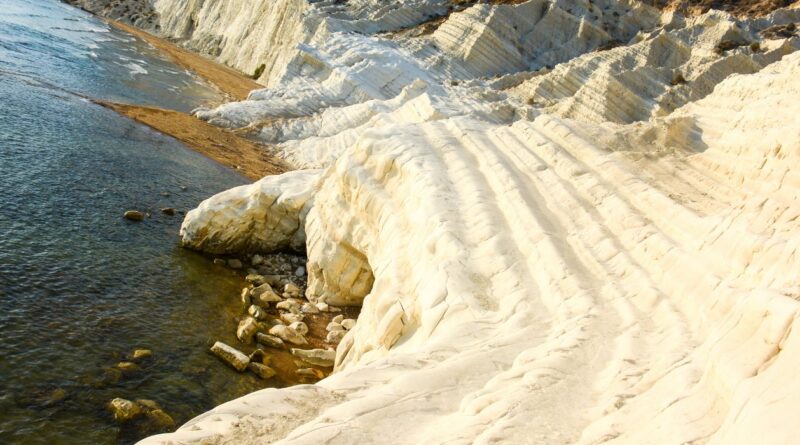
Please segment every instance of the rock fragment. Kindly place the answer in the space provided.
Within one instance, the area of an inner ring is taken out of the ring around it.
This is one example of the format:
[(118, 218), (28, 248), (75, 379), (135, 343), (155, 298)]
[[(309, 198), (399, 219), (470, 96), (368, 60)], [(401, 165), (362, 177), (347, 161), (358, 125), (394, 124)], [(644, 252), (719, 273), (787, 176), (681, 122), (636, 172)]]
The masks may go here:
[(285, 347), (285, 345), (282, 339), (276, 336), (268, 334), (262, 333), (256, 333), (256, 341), (261, 344), (269, 347), (281, 349)]
[(246, 317), (239, 323), (236, 334), (238, 339), (246, 344), (252, 343), (253, 337), (259, 329), (258, 324), (254, 318), (250, 317)]
[(278, 337), (284, 341), (298, 345), (304, 345), (308, 343), (304, 336), (295, 330), (287, 326), (281, 325), (271, 327), (268, 334)]
[(356, 322), (356, 320), (352, 319), (345, 319), (341, 321), (341, 325), (344, 329), (349, 330), (350, 330), (355, 326)]
[(211, 347), (210, 351), (215, 355), (230, 365), (235, 369), (240, 372), (245, 370), (249, 363), (249, 357), (240, 351), (224, 343), (218, 341)]
[(334, 364), (336, 353), (334, 350), (320, 349), (315, 349), (307, 350), (292, 348), (290, 351), (293, 355), (310, 364), (325, 367), (332, 367)]
[(257, 375), (262, 379), (268, 379), (276, 375), (276, 371), (269, 366), (259, 363), (252, 362), (248, 364), (248, 369)]
[(142, 212), (134, 210), (129, 210), (125, 212), (124, 211), (123, 217), (126, 219), (133, 221), (143, 221), (145, 216)]
[(113, 414), (116, 421), (121, 423), (129, 421), (139, 416), (142, 412), (142, 407), (138, 404), (129, 400), (121, 398), (115, 398), (108, 403), (107, 407)]

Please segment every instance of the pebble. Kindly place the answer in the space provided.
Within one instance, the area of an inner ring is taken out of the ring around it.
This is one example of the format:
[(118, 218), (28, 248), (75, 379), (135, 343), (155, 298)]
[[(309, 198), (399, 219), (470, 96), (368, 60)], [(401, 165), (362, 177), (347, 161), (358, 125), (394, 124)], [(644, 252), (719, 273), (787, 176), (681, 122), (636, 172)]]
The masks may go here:
[(144, 219), (144, 215), (142, 212), (134, 210), (129, 210), (125, 212), (124, 213), (123, 217), (126, 219), (133, 221), (143, 221)]
[(295, 313), (300, 312), (299, 304), (296, 300), (292, 299), (288, 299), (278, 303), (275, 308), (285, 310)]
[(290, 351), (293, 355), (310, 364), (325, 367), (332, 367), (334, 364), (336, 356), (336, 352), (334, 350), (318, 349), (305, 350), (292, 348)]
[(251, 316), (257, 320), (262, 320), (267, 318), (268, 314), (259, 306), (254, 304), (255, 305), (251, 305), (248, 309), (248, 312)]
[(304, 303), (300, 309), (302, 313), (309, 314), (315, 314), (320, 312), (318, 308), (314, 305), (310, 303)]
[(250, 317), (246, 317), (239, 323), (236, 334), (238, 339), (246, 344), (252, 343), (253, 337), (259, 329), (258, 322), (257, 324), (256, 320)]
[(298, 345), (303, 345), (307, 344), (307, 341), (303, 335), (291, 328), (287, 326), (281, 325), (276, 325), (269, 329), (269, 334), (276, 336), (287, 342), (292, 343)]
[(288, 324), (292, 324), (298, 322), (302, 322), (304, 318), (305, 317), (301, 314), (289, 313), (285, 313), (280, 315), (280, 319), (284, 322)]
[(285, 347), (285, 345), (282, 339), (278, 337), (271, 335), (263, 333), (256, 333), (256, 341), (261, 344), (269, 347), (281, 349)]
[(247, 365), (248, 369), (257, 375), (262, 379), (268, 379), (276, 375), (276, 371), (272, 368), (268, 366), (261, 363), (256, 363), (252, 362)]
[(356, 322), (356, 320), (352, 319), (345, 319), (341, 321), (341, 325), (344, 329), (349, 330), (350, 330), (355, 326)]
[(340, 331), (344, 330), (344, 327), (340, 324), (333, 321), (332, 321), (326, 326), (326, 330), (329, 332), (334, 331)]
[(306, 335), (308, 333), (309, 329), (307, 325), (304, 322), (300, 321), (295, 321), (290, 324), (289, 326), (292, 330), (293, 329), (302, 335)]
[(342, 340), (345, 335), (347, 331), (343, 330), (336, 330), (328, 332), (326, 339), (326, 342), (334, 344), (334, 343), (338, 343)]
[(235, 369), (240, 372), (246, 369), (249, 363), (249, 357), (240, 351), (224, 343), (218, 341), (211, 347), (210, 351), (215, 355), (230, 365)]
[(295, 371), (297, 375), (313, 377), (319, 379), (323, 378), (325, 374), (321, 371), (313, 368), (302, 368)]
[(227, 262), (228, 267), (232, 268), (233, 269), (241, 269), (243, 266), (242, 262), (238, 259), (229, 259)]
[(110, 411), (112, 411), (115, 420), (119, 422), (127, 422), (139, 416), (142, 412), (142, 407), (138, 404), (129, 400), (121, 398), (112, 399), (107, 406)]
[(300, 266), (302, 267), (298, 267), (295, 272), (295, 276), (300, 277), (301, 277), (305, 276), (306, 271), (304, 267)]

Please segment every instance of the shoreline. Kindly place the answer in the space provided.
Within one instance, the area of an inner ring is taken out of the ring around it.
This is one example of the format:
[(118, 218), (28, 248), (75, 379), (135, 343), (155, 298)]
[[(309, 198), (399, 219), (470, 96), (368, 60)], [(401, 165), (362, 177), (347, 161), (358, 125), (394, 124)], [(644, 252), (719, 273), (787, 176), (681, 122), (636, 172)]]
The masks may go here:
[[(90, 99), (95, 103), (180, 141), (190, 148), (221, 164), (233, 169), (249, 179), (254, 181), (269, 175), (281, 174), (292, 169), (285, 161), (268, 153), (262, 145), (237, 135), (230, 131), (207, 123), (189, 114), (173, 110), (140, 105), (119, 103), (104, 100)], [(94, 15), (116, 29), (142, 39), (159, 51), (179, 66), (190, 71), (216, 89), (227, 99), (237, 101), (246, 99), (250, 91), (264, 87), (247, 76), (231, 68), (180, 47), (166, 39), (154, 35), (133, 26), (101, 16)]]
[(142, 39), (171, 59), (174, 63), (192, 72), (209, 83), (227, 96), (237, 101), (245, 100), (252, 90), (265, 88), (264, 86), (256, 82), (250, 77), (245, 74), (193, 52), (184, 49), (166, 39), (156, 36), (133, 26), (95, 14), (99, 19), (104, 21), (114, 28)]
[(276, 175), (291, 170), (290, 166), (277, 157), (270, 155), (265, 148), (257, 143), (215, 126), (182, 112), (161, 108), (119, 103), (101, 100), (92, 100), (92, 102), (116, 112), (137, 122), (145, 125), (163, 134), (173, 137), (192, 149), (227, 167), (231, 168), (249, 179), (254, 181), (269, 175)]

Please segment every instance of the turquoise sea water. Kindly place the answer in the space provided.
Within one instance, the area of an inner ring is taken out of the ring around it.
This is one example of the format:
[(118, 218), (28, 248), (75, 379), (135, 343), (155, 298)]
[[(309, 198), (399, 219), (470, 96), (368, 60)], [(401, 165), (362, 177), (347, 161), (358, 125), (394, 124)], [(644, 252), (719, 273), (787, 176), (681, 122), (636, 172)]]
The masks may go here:
[[(164, 206), (186, 211), (214, 193), (246, 182), (243, 178), (170, 139), (85, 100), (82, 96), (166, 107), (186, 111), (218, 97), (214, 91), (162, 57), (144, 43), (113, 30), (88, 14), (53, 0), (0, 0), (0, 444), (101, 444), (130, 443), (148, 432), (135, 425), (118, 426), (103, 406), (114, 397), (155, 399), (179, 424), (220, 403), (264, 386), (251, 375), (238, 375), (228, 370), (205, 351), (214, 340), (232, 341), (238, 307), (230, 303), (242, 285), (241, 277), (177, 246), (181, 215), (165, 216), (158, 211)], [(135, 348), (151, 348), (155, 355), (137, 371), (121, 375), (111, 368)], [(141, 223), (126, 222), (121, 216), (126, 209), (149, 211), (153, 216)]]

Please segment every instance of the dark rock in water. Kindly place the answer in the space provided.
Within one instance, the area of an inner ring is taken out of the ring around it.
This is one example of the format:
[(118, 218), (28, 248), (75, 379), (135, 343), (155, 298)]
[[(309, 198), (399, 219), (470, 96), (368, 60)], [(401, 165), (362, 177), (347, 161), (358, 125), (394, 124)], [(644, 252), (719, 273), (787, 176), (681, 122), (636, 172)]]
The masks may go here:
[(152, 410), (157, 410), (161, 409), (160, 405), (155, 401), (150, 399), (136, 399), (135, 402), (144, 408)]
[(248, 369), (253, 372), (261, 378), (264, 379), (268, 379), (276, 375), (276, 371), (270, 367), (266, 365), (259, 363), (254, 363), (252, 362), (248, 365)]
[(219, 258), (215, 258), (213, 261), (213, 264), (218, 265), (225, 265), (226, 263), (227, 262), (223, 259)]
[(231, 259), (227, 261), (228, 268), (229, 267), (233, 269), (240, 269), (244, 266), (243, 265), (241, 261), (237, 259)]
[(152, 425), (158, 429), (169, 429), (175, 427), (175, 422), (173, 418), (161, 409), (155, 409), (147, 412), (147, 418), (155, 425)]
[(113, 413), (115, 421), (122, 422), (127, 422), (137, 417), (142, 414), (142, 407), (138, 404), (132, 401), (120, 398), (116, 398), (108, 403), (107, 408)]
[(47, 402), (48, 405), (56, 404), (62, 401), (67, 398), (67, 393), (64, 389), (58, 388), (53, 390)]
[(123, 217), (126, 219), (133, 221), (143, 221), (145, 216), (142, 212), (134, 210), (129, 210), (124, 213)]
[(139, 360), (151, 357), (152, 355), (152, 351), (148, 349), (135, 349), (132, 355), (132, 360)]
[(256, 349), (250, 354), (249, 358), (251, 363), (260, 363), (265, 365), (269, 365), (270, 361), (270, 356), (266, 354), (263, 349)]
[(278, 337), (271, 335), (263, 333), (257, 333), (256, 336), (257, 342), (262, 345), (274, 348), (281, 349), (285, 347), (283, 340)]
[(171, 216), (175, 214), (175, 209), (170, 207), (166, 207), (168, 208), (162, 208), (161, 211), (165, 214)]

